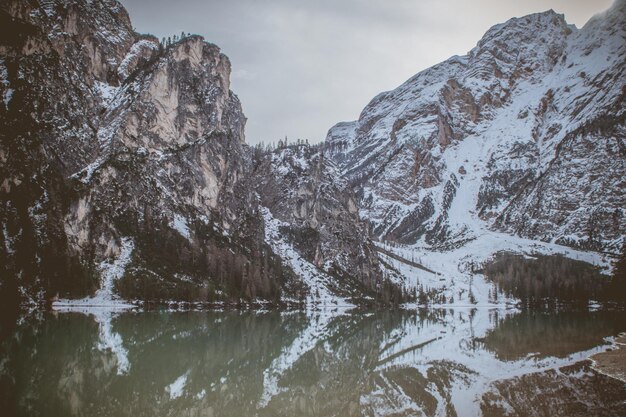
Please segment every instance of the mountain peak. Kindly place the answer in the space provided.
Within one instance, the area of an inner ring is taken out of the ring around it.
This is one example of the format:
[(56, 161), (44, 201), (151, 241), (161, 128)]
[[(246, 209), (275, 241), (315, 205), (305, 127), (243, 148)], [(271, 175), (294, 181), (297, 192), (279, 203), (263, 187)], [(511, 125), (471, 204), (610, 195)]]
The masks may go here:
[(614, 29), (620, 29), (625, 32), (626, 28), (626, 0), (615, 0), (611, 7), (602, 12), (595, 14), (583, 27), (583, 29), (592, 29), (599, 25), (604, 26), (609, 30)]
[(488, 30), (478, 43), (476, 48), (482, 49), (490, 47), (493, 42), (513, 42), (519, 44), (539, 44), (544, 43), (546, 39), (569, 34), (571, 30), (568, 25), (563, 14), (559, 14), (551, 9), (543, 12), (530, 14), (522, 17), (514, 17), (503, 23), (495, 25)]

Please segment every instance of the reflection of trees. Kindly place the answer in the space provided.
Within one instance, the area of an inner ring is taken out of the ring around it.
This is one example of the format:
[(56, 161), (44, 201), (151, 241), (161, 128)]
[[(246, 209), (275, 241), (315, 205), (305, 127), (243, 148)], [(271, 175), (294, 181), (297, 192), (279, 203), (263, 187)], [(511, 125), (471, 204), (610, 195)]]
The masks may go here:
[(495, 283), (498, 290), (506, 295), (521, 299), (526, 304), (545, 305), (545, 300), (567, 302), (574, 302), (586, 304), (590, 299), (600, 300), (614, 298), (611, 294), (607, 294), (607, 279), (600, 272), (599, 268), (584, 262), (570, 259), (559, 255), (538, 255), (534, 258), (530, 259), (523, 256), (504, 252), (497, 255), (493, 262), (484, 266), (484, 273), (488, 279)]
[(64, 314), (57, 317), (48, 315), (44, 321), (36, 317), (28, 317), (18, 328), (13, 337), (3, 343), (2, 351), (7, 353), (7, 360), (1, 370), (2, 389), (1, 393), (3, 412), (7, 411), (7, 415), (23, 416), (52, 415), (79, 415), (85, 413), (85, 405), (95, 389), (88, 382), (98, 380), (99, 389), (106, 390), (110, 385), (110, 380), (102, 377), (108, 374), (107, 365), (114, 369), (114, 359), (108, 361), (99, 354), (92, 355), (96, 349), (98, 326), (90, 317), (77, 314)]
[[(289, 347), (299, 334), (307, 328), (310, 319), (299, 313), (161, 313), (137, 314), (129, 313), (113, 318), (110, 331), (121, 336), (130, 364), (127, 374), (118, 375), (118, 357), (109, 349), (101, 349), (100, 327), (92, 317), (76, 314), (64, 314), (22, 326), (16, 335), (20, 343), (10, 342), (16, 348), (9, 354), (11, 358), (0, 379), (5, 387), (3, 402), (18, 398), (12, 409), (27, 415), (177, 415), (182, 408), (191, 414), (232, 416), (254, 415), (263, 390), (263, 373), (284, 348)], [(279, 376), (279, 383), (289, 388), (271, 399), (266, 409), (260, 410), (259, 415), (290, 415), (299, 410), (314, 410), (321, 415), (333, 415), (348, 402), (358, 409), (359, 387), (367, 381), (368, 373), (377, 362), (382, 336), (396, 326), (398, 318), (395, 314), (385, 313), (381, 315), (347, 315), (334, 318), (325, 325), (324, 336), (309, 349), (299, 353), (292, 366)], [(172, 396), (169, 387), (182, 376), (181, 395)]]
[[(232, 313), (161, 314), (157, 313), (130, 314), (113, 319), (112, 330), (121, 335), (131, 365), (127, 374), (118, 376), (116, 355), (108, 349), (99, 349), (99, 326), (90, 316), (64, 314), (25, 326), (18, 330), (8, 364), (0, 379), (3, 384), (3, 403), (14, 401), (11, 415), (108, 415), (177, 415), (182, 407), (192, 410), (222, 410), (220, 415), (252, 415), (262, 388), (262, 372), (277, 353), (281, 343), (294, 337), (304, 324), (301, 317), (281, 317), (279, 313), (261, 315)], [(182, 397), (172, 400), (166, 388), (186, 372), (187, 378)]]
[(519, 314), (506, 317), (498, 321), (493, 329), (488, 331), (486, 336), (481, 339), (487, 349), (495, 353), (500, 360), (517, 360), (532, 354), (536, 357), (542, 358), (550, 356), (563, 357), (573, 353), (587, 350), (602, 343), (603, 338), (623, 330), (624, 316), (618, 313), (592, 312), (569, 312), (565, 311), (554, 313), (526, 311)]
[[(231, 416), (254, 415), (256, 402), (262, 391), (263, 372), (280, 350), (281, 344), (294, 339), (305, 323), (302, 317), (297, 315), (282, 316), (278, 313), (257, 314), (232, 312), (234, 313), (188, 313), (166, 314), (152, 313), (120, 318), (116, 327), (127, 342), (132, 369), (128, 379), (123, 382), (125, 389), (120, 392), (119, 402), (126, 405), (130, 415), (178, 415), (183, 408), (191, 415), (218, 415)], [(174, 396), (168, 388), (181, 377), (184, 382), (179, 395)]]

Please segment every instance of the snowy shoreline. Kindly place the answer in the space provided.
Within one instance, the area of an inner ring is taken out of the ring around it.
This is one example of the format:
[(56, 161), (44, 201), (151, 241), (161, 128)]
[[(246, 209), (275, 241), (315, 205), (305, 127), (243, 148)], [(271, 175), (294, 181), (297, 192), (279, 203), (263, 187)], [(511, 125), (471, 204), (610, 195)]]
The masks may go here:
[(523, 306), (521, 301), (515, 302), (510, 301), (499, 303), (480, 303), (474, 304), (461, 302), (450, 304), (429, 304), (407, 303), (393, 306), (349, 305), (306, 305), (288, 302), (272, 303), (261, 300), (252, 302), (215, 302), (207, 303), (178, 301), (150, 302), (121, 300), (115, 303), (105, 304), (83, 303), (84, 298), (79, 300), (65, 300), (53, 303), (49, 308), (39, 304), (23, 304), (20, 308), (24, 311), (46, 311), (58, 313), (76, 313), (91, 314), (103, 311), (116, 313), (133, 312), (138, 313), (156, 311), (183, 312), (205, 312), (234, 311), (267, 312), (271, 311), (288, 312), (320, 313), (335, 312), (342, 315), (346, 312), (364, 313), (380, 311), (403, 311), (461, 309), (522, 311), (527, 309), (550, 312), (565, 311), (621, 311), (625, 308), (610, 302), (602, 303), (591, 301), (585, 306), (574, 304), (561, 303), (550, 307), (531, 308)]

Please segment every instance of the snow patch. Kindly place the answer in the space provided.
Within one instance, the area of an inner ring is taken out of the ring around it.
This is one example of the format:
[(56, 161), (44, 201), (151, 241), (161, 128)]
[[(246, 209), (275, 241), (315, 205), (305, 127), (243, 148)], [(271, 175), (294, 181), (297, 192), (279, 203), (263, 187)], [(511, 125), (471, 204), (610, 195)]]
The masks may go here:
[(86, 297), (82, 299), (60, 299), (52, 303), (52, 309), (59, 311), (72, 311), (76, 309), (81, 310), (86, 307), (117, 309), (121, 310), (136, 307), (118, 297), (113, 291), (115, 281), (123, 276), (130, 261), (134, 247), (134, 243), (132, 239), (128, 237), (122, 237), (119, 256), (112, 262), (106, 261), (101, 262), (98, 268), (100, 271), (102, 280), (100, 289), (98, 289), (93, 297)]
[(119, 87), (112, 86), (103, 82), (95, 80), (94, 87), (96, 91), (101, 97), (107, 108), (110, 105), (118, 91), (119, 91)]
[(192, 242), (190, 230), (186, 218), (179, 214), (175, 214), (173, 219), (170, 223), (170, 226), (175, 230), (182, 236), (191, 242)]
[(165, 389), (169, 395), (171, 399), (175, 399), (181, 397), (183, 393), (184, 388), (187, 383), (188, 373), (185, 373), (179, 377)]
[(473, 229), (478, 236), (458, 248), (445, 251), (436, 251), (420, 242), (414, 245), (396, 245), (392, 246), (378, 243), (378, 245), (404, 259), (417, 259), (423, 266), (437, 272), (439, 276), (411, 266), (382, 254), (378, 255), (387, 263), (393, 266), (403, 275), (404, 279), (400, 284), (410, 288), (417, 288), (420, 284), (426, 289), (440, 289), (450, 304), (461, 306), (472, 304), (485, 306), (497, 304), (515, 304), (517, 300), (499, 295), (497, 301), (489, 297), (496, 288), (482, 275), (471, 271), (477, 269), (499, 252), (506, 251), (527, 256), (540, 255), (561, 255), (571, 259), (583, 261), (610, 271), (611, 265), (610, 259), (596, 252), (587, 252), (556, 244), (528, 239), (488, 230)]
[(130, 75), (128, 69), (131, 64), (137, 57), (141, 53), (142, 49), (149, 49), (154, 50), (158, 49), (158, 45), (154, 41), (143, 39), (133, 44), (130, 50), (124, 58), (120, 64), (117, 71), (121, 78), (124, 79)]
[(85, 167), (79, 171), (71, 175), (70, 178), (77, 179), (86, 184), (90, 182), (93, 175), (105, 162), (107, 158), (101, 157), (96, 160)]
[(353, 305), (343, 298), (333, 294), (329, 287), (332, 278), (327, 274), (300, 256), (299, 254), (280, 232), (280, 226), (288, 226), (288, 224), (274, 218), (268, 208), (261, 207), (260, 211), (264, 219), (266, 240), (276, 254), (280, 256), (283, 260), (303, 281), (309, 287), (309, 293), (306, 301), (308, 306), (314, 306), (333, 307), (338, 306), (351, 307)]

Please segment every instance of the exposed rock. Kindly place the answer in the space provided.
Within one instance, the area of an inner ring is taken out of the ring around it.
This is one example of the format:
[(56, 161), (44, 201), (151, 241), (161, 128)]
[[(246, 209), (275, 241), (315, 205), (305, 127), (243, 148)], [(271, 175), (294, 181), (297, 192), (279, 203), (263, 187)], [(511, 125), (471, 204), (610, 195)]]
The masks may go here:
[[(375, 96), (356, 121), (333, 126), (323, 146), (287, 145), (274, 150), (250, 149), (244, 141), (245, 120), (238, 97), (230, 90), (230, 60), (215, 46), (194, 35), (164, 46), (155, 37), (135, 33), (125, 9), (116, 0), (28, 1), (9, 0), (0, 5), (0, 23), (6, 36), (0, 41), (0, 220), (2, 226), (0, 300), (7, 309), (19, 303), (104, 294), (151, 301), (172, 299), (203, 302), (248, 300), (328, 302), (401, 301), (424, 285), (416, 272), (396, 263), (406, 255), (373, 241), (372, 236), (430, 251), (440, 264), (422, 268), (434, 286), (442, 280), (447, 297), (474, 302), (474, 254), (460, 249), (484, 236), (495, 237), (491, 246), (473, 245), (486, 257), (502, 241), (508, 248), (537, 247), (537, 240), (615, 254), (619, 252), (626, 228), (626, 130), (624, 126), (626, 3), (622, 0), (578, 30), (553, 11), (516, 18), (490, 29), (474, 49), (417, 74), (397, 89)], [(440, 268), (462, 274), (467, 288), (453, 288), (451, 276), (439, 277)], [(444, 254), (457, 249), (453, 262)]]

